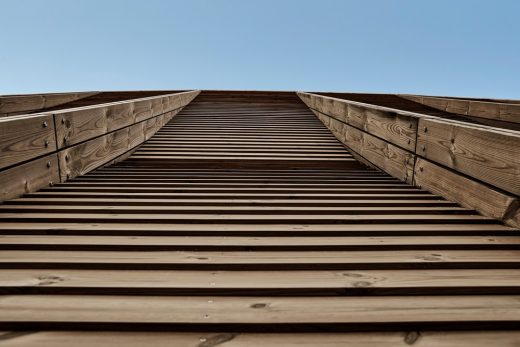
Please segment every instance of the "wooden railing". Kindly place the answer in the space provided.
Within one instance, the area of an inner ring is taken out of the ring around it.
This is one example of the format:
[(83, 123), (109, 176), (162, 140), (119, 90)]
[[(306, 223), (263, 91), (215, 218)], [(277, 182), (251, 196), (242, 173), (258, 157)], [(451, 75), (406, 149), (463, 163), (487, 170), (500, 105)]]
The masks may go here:
[(198, 95), (199, 91), (184, 92), (64, 110), (54, 111), (44, 114), (8, 117), (0, 119), (0, 184), (1, 190), (0, 201), (16, 197), (28, 192), (32, 192), (44, 187), (88, 172), (111, 161), (129, 151), (148, 139), (177, 113)]
[(484, 101), (468, 99), (413, 95), (401, 94), (400, 97), (443, 111), (474, 117), (496, 120), (514, 123), (520, 123), (520, 104), (509, 101), (502, 102)]
[(75, 92), (70, 93), (55, 93), (39, 94), (17, 95), (0, 96), (0, 117), (21, 114), (45, 108), (53, 107), (57, 106), (98, 94), (99, 92)]
[(520, 227), (520, 132), (438, 118), (421, 114), (308, 93), (298, 92), (299, 96), (318, 117), (334, 134), (342, 142), (361, 160), (380, 169), (401, 180), (413, 184), (478, 211), (485, 215), (498, 219), (509, 225)]

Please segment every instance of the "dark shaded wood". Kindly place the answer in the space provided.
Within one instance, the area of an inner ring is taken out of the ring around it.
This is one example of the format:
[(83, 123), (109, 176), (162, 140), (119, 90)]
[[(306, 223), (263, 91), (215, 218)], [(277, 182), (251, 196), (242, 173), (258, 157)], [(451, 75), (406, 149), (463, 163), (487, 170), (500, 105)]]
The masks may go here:
[(15, 165), (28, 160), (56, 151), (56, 143), (53, 117), (50, 115), (43, 115), (39, 116), (19, 117), (13, 118), (9, 117), (0, 120), (0, 169)]

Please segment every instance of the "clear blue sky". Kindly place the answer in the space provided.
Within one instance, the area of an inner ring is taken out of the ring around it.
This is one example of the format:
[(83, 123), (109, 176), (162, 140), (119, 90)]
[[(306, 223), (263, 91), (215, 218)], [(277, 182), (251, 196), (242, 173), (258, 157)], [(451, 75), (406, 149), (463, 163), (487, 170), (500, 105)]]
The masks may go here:
[(0, 94), (94, 90), (170, 89), (250, 89), (416, 93), (421, 94), (520, 98), (520, 1), (516, 0), (423, 0), (308, 1), (298, 0), (188, 0), (176, 1), (142, 0), (0, 0), (1, 9), (0, 52)]

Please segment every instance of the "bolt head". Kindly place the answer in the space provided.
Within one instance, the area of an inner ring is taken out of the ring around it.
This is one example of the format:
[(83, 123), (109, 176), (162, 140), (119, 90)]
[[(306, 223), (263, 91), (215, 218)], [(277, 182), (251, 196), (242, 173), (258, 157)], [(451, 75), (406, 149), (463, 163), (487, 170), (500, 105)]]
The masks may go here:
[(49, 162), (51, 161), (47, 162), (46, 166), (47, 164), (47, 168), (50, 168), (51, 166), (51, 162)]
[(44, 121), (42, 125), (45, 129), (46, 127), (47, 129), (48, 125), (47, 121)]

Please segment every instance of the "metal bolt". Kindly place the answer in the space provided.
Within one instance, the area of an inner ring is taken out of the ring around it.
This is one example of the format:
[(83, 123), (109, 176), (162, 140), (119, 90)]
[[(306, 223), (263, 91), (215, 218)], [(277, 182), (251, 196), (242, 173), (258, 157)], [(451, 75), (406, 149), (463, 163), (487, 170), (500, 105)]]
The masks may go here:
[(51, 161), (47, 162), (47, 168), (50, 168), (51, 166), (51, 162), (49, 162)]
[(424, 131), (425, 133), (429, 130), (428, 129), (427, 127), (424, 127)]
[(48, 124), (45, 120), (42, 125), (43, 125), (44, 128), (47, 128), (48, 126)]
[(49, 146), (49, 142), (50, 141), (46, 140), (44, 142), (45, 147), (48, 147)]
[(54, 184), (53, 180), (52, 182), (51, 180), (49, 183), (49, 187), (50, 185), (52, 187)]
[(423, 152), (424, 151), (426, 150), (426, 146), (424, 144), (422, 147)]
[(412, 128), (413, 126), (413, 124), (411, 122), (409, 125), (409, 128)]
[(69, 160), (69, 156), (67, 153), (65, 156), (65, 160), (68, 161)]
[(61, 124), (65, 124), (65, 120), (63, 117), (61, 120)]

